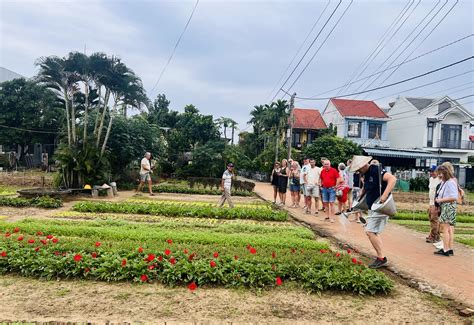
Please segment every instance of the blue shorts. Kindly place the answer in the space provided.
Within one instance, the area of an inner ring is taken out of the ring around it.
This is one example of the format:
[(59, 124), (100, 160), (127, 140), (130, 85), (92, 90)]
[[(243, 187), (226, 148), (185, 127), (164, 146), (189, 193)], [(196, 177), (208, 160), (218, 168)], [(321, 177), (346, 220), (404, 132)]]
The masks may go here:
[(324, 203), (331, 202), (329, 203), (335, 202), (336, 198), (336, 192), (334, 188), (327, 188), (321, 187), (321, 192), (322, 200)]
[(299, 192), (300, 190), (300, 185), (294, 185), (290, 184), (290, 191), (293, 192)]

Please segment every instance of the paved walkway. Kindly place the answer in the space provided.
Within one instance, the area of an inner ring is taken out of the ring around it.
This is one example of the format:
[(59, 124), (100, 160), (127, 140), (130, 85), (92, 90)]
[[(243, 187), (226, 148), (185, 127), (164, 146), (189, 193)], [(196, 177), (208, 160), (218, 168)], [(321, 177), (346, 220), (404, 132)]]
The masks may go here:
[[(435, 293), (438, 292), (468, 306), (474, 307), (474, 249), (456, 243), (454, 249), (456, 255), (449, 257), (439, 256), (432, 254), (435, 250), (434, 246), (425, 242), (426, 235), (396, 224), (389, 223), (382, 234), (384, 249), (389, 261), (389, 268), (395, 272), (416, 279), (421, 287)], [(366, 236), (363, 228), (360, 224), (343, 222), (342, 217), (336, 216), (336, 223), (324, 222), (324, 213), (320, 211), (319, 216), (304, 214), (302, 208), (291, 208), (285, 207), (296, 219), (310, 225), (315, 231), (334, 238), (340, 242), (346, 243), (364, 255), (374, 256), (375, 252)], [(256, 182), (255, 192), (263, 198), (269, 201), (273, 201), (273, 190), (271, 184)], [(292, 201), (287, 194), (287, 203)]]

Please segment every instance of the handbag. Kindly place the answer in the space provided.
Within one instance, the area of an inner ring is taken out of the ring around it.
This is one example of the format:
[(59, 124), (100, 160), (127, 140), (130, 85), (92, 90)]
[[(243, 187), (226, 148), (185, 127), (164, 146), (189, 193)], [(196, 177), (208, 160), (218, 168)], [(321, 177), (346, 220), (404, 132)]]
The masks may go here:
[(378, 213), (390, 216), (391, 217), (395, 215), (397, 211), (395, 202), (392, 193), (390, 193), (386, 200), (382, 203), (381, 204), (380, 199), (382, 195), (382, 177), (380, 165), (379, 166), (379, 176), (378, 174), (379, 182), (379, 186), (380, 196), (378, 200), (374, 203), (372, 205), (371, 210)]

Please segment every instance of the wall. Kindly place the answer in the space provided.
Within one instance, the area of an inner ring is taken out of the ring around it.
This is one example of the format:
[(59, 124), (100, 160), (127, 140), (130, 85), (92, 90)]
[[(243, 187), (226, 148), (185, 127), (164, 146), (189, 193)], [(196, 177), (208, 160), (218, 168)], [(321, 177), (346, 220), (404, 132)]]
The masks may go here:
[(345, 135), (346, 129), (344, 119), (331, 101), (328, 101), (328, 103), (323, 113), (322, 112), (322, 116), (328, 128), (330, 123), (337, 127), (337, 136), (340, 137), (344, 137)]
[(401, 97), (396, 100), (394, 106), (390, 109), (389, 116), (393, 118), (387, 123), (387, 138), (393, 148), (421, 148), (426, 146), (427, 132), (427, 127), (426, 117), (418, 114), (418, 109), (411, 105), (405, 98)]

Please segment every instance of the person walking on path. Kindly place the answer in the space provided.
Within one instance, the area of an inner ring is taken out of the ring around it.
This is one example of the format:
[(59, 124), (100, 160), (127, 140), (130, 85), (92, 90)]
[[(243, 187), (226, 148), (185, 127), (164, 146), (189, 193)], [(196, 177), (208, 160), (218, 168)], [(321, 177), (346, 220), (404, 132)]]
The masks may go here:
[(387, 265), (388, 261), (383, 250), (383, 243), (380, 235), (383, 231), (389, 217), (387, 215), (371, 210), (372, 206), (378, 199), (380, 203), (385, 202), (396, 184), (396, 177), (384, 170), (381, 165), (369, 164), (372, 156), (354, 156), (352, 160), (351, 171), (360, 173), (364, 175), (364, 186), (361, 192), (361, 198), (365, 193), (367, 205), (369, 209), (369, 213), (365, 227), (366, 233), (377, 255), (373, 263), (368, 266), (371, 268), (379, 268)]
[(354, 177), (355, 173), (351, 172), (350, 171), (350, 166), (352, 162), (352, 161), (350, 158), (347, 162), (345, 170), (345, 172), (347, 175), (347, 177), (349, 189), (347, 196), (348, 196), (347, 202), (348, 210), (347, 212), (351, 212), (352, 210), (353, 195), (354, 181)]
[(430, 224), (430, 232), (426, 240), (427, 243), (434, 243), (440, 241), (439, 226), (440, 228), (439, 221), (439, 215), (437, 207), (435, 205), (435, 198), (438, 186), (441, 182), (441, 180), (438, 176), (436, 172), (436, 167), (437, 166), (433, 165), (430, 170), (429, 187), (429, 206), (428, 213)]
[(279, 205), (284, 206), (286, 202), (286, 195), (288, 184), (289, 173), (288, 162), (286, 159), (282, 159), (280, 171), (278, 175), (278, 189), (280, 200), (280, 201)]
[(305, 175), (309, 170), (310, 169), (309, 158), (304, 158), (303, 163), (303, 165), (300, 172), (300, 184), (303, 194), (304, 199), (304, 203), (303, 210), (305, 210), (306, 212), (307, 204), (307, 197), (305, 179)]
[(349, 177), (347, 173), (345, 164), (341, 162), (338, 166), (339, 175), (340, 176), (337, 182), (336, 191), (336, 195), (338, 202), (338, 211), (334, 214), (339, 215), (345, 212), (349, 212), (349, 208), (347, 204), (348, 198), (348, 194), (350, 189), (349, 186)]
[(144, 158), (142, 158), (140, 165), (140, 183), (137, 188), (136, 193), (137, 194), (141, 193), (143, 187), (145, 182), (147, 182), (150, 196), (154, 196), (154, 194), (152, 190), (152, 184), (151, 173), (153, 173), (150, 162), (151, 154), (150, 152), (146, 152)]
[(227, 165), (227, 169), (224, 172), (221, 181), (221, 189), (223, 193), (220, 199), (219, 206), (219, 208), (223, 206), (226, 200), (229, 205), (230, 209), (234, 207), (233, 203), (231, 199), (231, 187), (233, 175), (233, 170), (234, 166), (231, 162)]
[(437, 173), (441, 180), (441, 184), (436, 193), (435, 203), (440, 206), (440, 213), (439, 218), (440, 228), (443, 235), (442, 239), (443, 241), (443, 248), (434, 252), (435, 255), (448, 256), (454, 255), (453, 247), (454, 243), (454, 229), (456, 222), (456, 212), (458, 196), (458, 184), (451, 170), (446, 166), (441, 165), (436, 170)]
[(307, 173), (305, 173), (304, 178), (306, 186), (306, 205), (307, 207), (304, 213), (311, 214), (312, 202), (313, 197), (315, 201), (315, 214), (318, 214), (318, 210), (320, 193), (320, 178), (321, 168), (317, 167), (316, 164), (315, 159), (310, 159), (310, 167)]
[(331, 162), (327, 159), (323, 161), (323, 167), (320, 174), (321, 184), (321, 191), (323, 204), (326, 215), (325, 221), (336, 222), (332, 217), (334, 214), (334, 204), (336, 197), (336, 185), (339, 178), (339, 172), (335, 168), (331, 167)]
[(290, 189), (292, 201), (292, 206), (290, 207), (295, 208), (299, 207), (300, 197), (299, 198), (300, 188), (300, 172), (298, 162), (294, 161), (293, 161), (291, 165), (289, 178), (290, 176)]
[(278, 161), (274, 163), (274, 166), (271, 175), (271, 182), (273, 189), (273, 204), (276, 204), (276, 200), (278, 193), (279, 177), (280, 169), (280, 165)]

